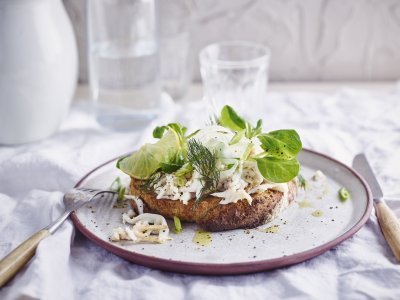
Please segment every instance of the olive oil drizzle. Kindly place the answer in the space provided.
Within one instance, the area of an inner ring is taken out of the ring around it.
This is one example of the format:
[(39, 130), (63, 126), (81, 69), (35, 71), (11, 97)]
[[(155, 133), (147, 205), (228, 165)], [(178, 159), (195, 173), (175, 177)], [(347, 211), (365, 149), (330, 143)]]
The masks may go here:
[(201, 230), (196, 230), (193, 239), (192, 238), (193, 243), (197, 244), (197, 245), (205, 247), (206, 246), (210, 245), (212, 241), (212, 238), (211, 233)]

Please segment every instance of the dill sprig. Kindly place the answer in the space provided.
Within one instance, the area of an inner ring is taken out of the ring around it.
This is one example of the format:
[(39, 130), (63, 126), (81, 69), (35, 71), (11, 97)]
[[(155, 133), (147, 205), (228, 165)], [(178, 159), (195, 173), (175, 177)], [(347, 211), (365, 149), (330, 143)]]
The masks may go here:
[(193, 167), (201, 176), (200, 180), (202, 185), (202, 188), (199, 195), (197, 196), (196, 201), (200, 201), (209, 195), (217, 190), (217, 188), (220, 176), (220, 173), (217, 167), (217, 158), (215, 152), (212, 152), (208, 149), (199, 141), (195, 139), (192, 139), (187, 142), (188, 151), (187, 156), (189, 161)]
[(154, 185), (159, 181), (161, 176), (161, 172), (159, 171), (158, 171), (154, 173), (146, 180), (142, 181), (138, 186), (139, 189), (145, 192), (149, 193), (154, 191)]

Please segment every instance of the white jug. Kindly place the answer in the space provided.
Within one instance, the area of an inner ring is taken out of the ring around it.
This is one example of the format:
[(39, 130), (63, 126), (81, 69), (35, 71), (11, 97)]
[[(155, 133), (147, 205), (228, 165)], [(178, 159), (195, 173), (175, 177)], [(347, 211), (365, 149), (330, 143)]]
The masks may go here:
[(46, 138), (54, 133), (67, 113), (74, 93), (77, 81), (77, 51), (76, 42), (71, 24), (61, 0), (0, 0), (0, 144), (16, 144), (34, 141)]

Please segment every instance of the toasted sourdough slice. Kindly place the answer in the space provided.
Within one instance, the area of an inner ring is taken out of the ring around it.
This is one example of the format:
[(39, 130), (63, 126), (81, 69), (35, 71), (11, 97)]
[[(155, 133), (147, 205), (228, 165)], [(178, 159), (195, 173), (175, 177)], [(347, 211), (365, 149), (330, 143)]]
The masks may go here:
[[(297, 181), (293, 180), (288, 183), (288, 192), (286, 198), (282, 192), (271, 190), (252, 194), (253, 201), (250, 205), (247, 200), (240, 200), (235, 203), (223, 204), (219, 204), (221, 198), (210, 196), (196, 204), (194, 199), (189, 200), (187, 205), (178, 200), (162, 199), (157, 199), (155, 193), (149, 193), (142, 191), (139, 187), (142, 181), (132, 178), (130, 189), (132, 194), (140, 197), (146, 205), (145, 210), (150, 212), (157, 213), (169, 218), (178, 217), (183, 221), (196, 222), (199, 226), (208, 231), (222, 231), (243, 228), (254, 228), (272, 220), (293, 201), (297, 193)], [(135, 206), (134, 202), (130, 205)]]

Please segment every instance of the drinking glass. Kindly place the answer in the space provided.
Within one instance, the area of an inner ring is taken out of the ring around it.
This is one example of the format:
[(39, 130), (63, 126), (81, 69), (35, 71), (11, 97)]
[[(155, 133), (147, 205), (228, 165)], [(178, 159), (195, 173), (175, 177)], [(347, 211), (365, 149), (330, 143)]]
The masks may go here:
[(88, 5), (89, 68), (91, 94), (96, 108), (97, 120), (101, 124), (116, 130), (126, 130), (135, 129), (137, 125), (155, 118), (157, 108), (160, 103), (161, 87), (159, 72), (159, 57), (156, 24), (156, 13), (154, 0), (89, 0)]
[(187, 91), (191, 78), (191, 43), (190, 34), (192, 22), (190, 9), (187, 1), (177, 0), (158, 1), (160, 13), (159, 21), (160, 53), (161, 58), (160, 62), (161, 78), (163, 88), (170, 96), (176, 100), (181, 99)]
[(201, 76), (203, 81), (204, 97), (207, 102), (212, 115), (219, 115), (221, 108), (225, 105), (230, 105), (241, 114), (252, 119), (259, 117), (263, 110), (265, 102), (265, 97), (268, 78), (268, 71), (270, 55), (270, 50), (266, 47), (259, 44), (243, 41), (229, 41), (212, 44), (207, 46), (201, 50), (199, 55)]

